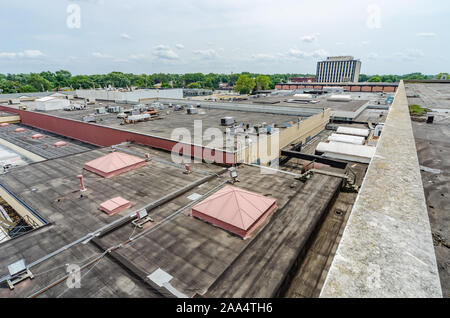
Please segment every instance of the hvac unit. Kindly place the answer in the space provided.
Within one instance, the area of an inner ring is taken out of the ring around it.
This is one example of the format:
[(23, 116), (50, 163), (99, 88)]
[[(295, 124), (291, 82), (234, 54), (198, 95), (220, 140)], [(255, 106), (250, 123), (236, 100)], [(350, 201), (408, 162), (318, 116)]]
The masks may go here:
[(225, 118), (221, 118), (221, 125), (224, 126), (229, 126), (235, 123), (234, 117), (223, 117)]
[(197, 114), (198, 112), (199, 111), (195, 108), (188, 108), (187, 110), (187, 114), (193, 115), (191, 114)]
[(105, 107), (101, 107), (99, 108), (95, 108), (95, 114), (106, 114), (106, 112)]

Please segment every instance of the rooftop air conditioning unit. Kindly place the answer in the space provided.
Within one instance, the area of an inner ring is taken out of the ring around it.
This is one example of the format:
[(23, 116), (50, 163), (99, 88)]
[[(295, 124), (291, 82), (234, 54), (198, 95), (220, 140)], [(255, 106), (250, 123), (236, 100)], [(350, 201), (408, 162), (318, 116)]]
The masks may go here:
[(221, 118), (221, 125), (223, 126), (227, 126), (231, 125), (235, 123), (235, 121), (234, 117), (223, 117), (225, 118)]

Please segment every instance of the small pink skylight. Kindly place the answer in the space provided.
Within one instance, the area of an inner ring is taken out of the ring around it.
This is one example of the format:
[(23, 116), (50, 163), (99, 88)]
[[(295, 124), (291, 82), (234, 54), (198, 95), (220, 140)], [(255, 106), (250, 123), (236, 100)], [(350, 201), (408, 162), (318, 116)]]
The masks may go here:
[(123, 198), (121, 197), (116, 197), (114, 198), (104, 202), (100, 205), (100, 210), (104, 211), (106, 213), (110, 216), (118, 213), (130, 207), (131, 207), (131, 203)]
[(57, 148), (67, 146), (67, 143), (63, 141), (59, 141), (55, 143), (54, 142), (54, 147), (59, 147)]
[(40, 134), (36, 134), (32, 136), (32, 139), (40, 139), (46, 137), (44, 135)]
[(15, 132), (25, 132), (25, 129), (23, 128), (19, 128), (15, 129)]

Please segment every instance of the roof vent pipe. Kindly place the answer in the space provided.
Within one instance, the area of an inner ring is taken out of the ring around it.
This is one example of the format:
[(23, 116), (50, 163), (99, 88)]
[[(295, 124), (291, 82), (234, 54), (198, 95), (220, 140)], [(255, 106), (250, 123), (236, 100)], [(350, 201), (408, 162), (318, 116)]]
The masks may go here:
[(83, 177), (82, 175), (80, 175), (76, 176), (80, 179), (80, 183), (81, 187), (80, 192), (84, 192), (88, 189), (85, 188)]
[(192, 172), (191, 169), (190, 165), (186, 164), (185, 165), (185, 169), (187, 169), (183, 172), (186, 174), (190, 174)]
[(145, 155), (146, 161), (150, 161), (150, 154), (149, 153), (145, 153)]

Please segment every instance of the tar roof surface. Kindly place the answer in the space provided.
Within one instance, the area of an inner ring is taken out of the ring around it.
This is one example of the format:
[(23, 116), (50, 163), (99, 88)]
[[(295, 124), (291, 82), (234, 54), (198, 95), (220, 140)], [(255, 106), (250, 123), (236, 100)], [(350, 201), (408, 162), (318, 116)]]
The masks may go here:
[[(80, 173), (85, 162), (106, 153), (108, 149), (100, 149), (64, 158), (51, 160), (18, 169), (0, 177), (3, 184), (52, 223), (33, 232), (0, 245), (1, 251), (0, 261), (1, 275), (6, 274), (7, 265), (21, 258), (29, 263), (60, 247), (73, 241), (130, 212), (162, 197), (204, 176), (198, 173), (184, 174), (180, 168), (152, 160), (147, 166), (124, 174), (108, 180), (84, 171), (85, 181), (88, 191), (81, 200), (76, 175)], [(79, 289), (67, 290), (66, 284), (60, 284), (45, 293), (43, 297), (55, 297), (64, 293), (64, 297), (95, 297), (110, 296), (133, 297), (156, 297), (161, 296), (145, 277), (158, 268), (162, 268), (174, 277), (171, 284), (186, 295), (202, 294), (226, 272), (242, 252), (259, 239), (260, 230), (254, 233), (254, 237), (245, 241), (225, 231), (189, 216), (190, 208), (182, 209), (192, 201), (187, 197), (194, 193), (205, 194), (221, 185), (227, 177), (225, 173), (223, 178), (215, 177), (209, 181), (157, 208), (149, 213), (156, 222), (145, 224), (143, 231), (128, 223), (98, 239), (100, 246), (110, 247), (128, 240), (133, 235), (154, 227), (159, 229), (116, 251), (116, 261), (103, 257)], [(254, 249), (262, 272), (272, 277), (269, 283), (258, 283), (261, 288), (260, 293), (268, 295), (274, 292), (308, 237), (340, 183), (339, 179), (321, 175), (314, 176), (314, 182), (303, 184), (286, 174), (264, 175), (255, 167), (244, 166), (238, 170), (240, 181), (236, 186), (265, 195), (269, 195), (277, 199), (280, 213), (275, 212), (266, 223), (273, 223), (264, 237), (273, 237), (268, 241), (264, 238), (264, 245), (279, 249), (279, 253), (285, 252), (281, 264), (267, 257), (265, 248)], [(12, 293), (5, 285), (0, 290), (1, 297), (21, 297), (28, 296), (66, 273), (65, 264), (78, 263), (84, 264), (102, 252), (91, 244), (80, 244), (31, 269), (37, 274), (35, 279), (21, 283)], [(133, 203), (133, 207), (115, 216), (109, 217), (97, 209), (101, 201), (120, 195)], [(237, 271), (243, 284), (249, 288), (256, 278), (252, 266), (239, 267)], [(131, 144), (132, 151), (149, 152), (168, 159), (168, 154)], [(222, 167), (200, 164), (192, 168), (219, 172)], [(159, 223), (178, 209), (180, 214), (160, 228)], [(140, 280), (122, 270), (124, 266), (142, 274)], [(129, 265), (117, 266), (117, 257)]]
[[(0, 127), (0, 138), (38, 155), (46, 159), (53, 159), (87, 151), (97, 148), (98, 147), (62, 136), (54, 134), (31, 127), (19, 124), (11, 124), (5, 127)], [(53, 144), (59, 141), (63, 141), (67, 143), (67, 145), (63, 147), (54, 147)], [(44, 135), (46, 138), (38, 139), (32, 139), (32, 136), (38, 133)], [(26, 132), (19, 133), (13, 132), (17, 128), (24, 128)]]

